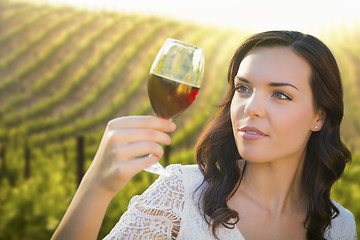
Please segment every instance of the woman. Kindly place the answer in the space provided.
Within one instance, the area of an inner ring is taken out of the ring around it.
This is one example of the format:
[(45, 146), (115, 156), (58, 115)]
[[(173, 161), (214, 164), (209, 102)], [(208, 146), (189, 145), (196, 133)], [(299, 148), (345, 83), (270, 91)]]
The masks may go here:
[[(330, 187), (341, 175), (347, 162), (351, 160), (351, 154), (340, 140), (339, 129), (343, 114), (342, 89), (338, 67), (329, 49), (315, 37), (296, 32), (274, 31), (254, 35), (244, 42), (236, 52), (229, 67), (228, 80), (230, 88), (217, 116), (204, 132), (197, 145), (197, 166), (187, 166), (175, 165), (169, 166), (164, 174), (140, 196), (133, 197), (128, 209), (106, 239), (356, 239), (355, 221), (352, 214), (330, 198)], [(135, 174), (159, 160), (164, 152), (159, 144), (170, 144), (171, 140), (165, 132), (175, 131), (175, 124), (170, 121), (153, 117), (126, 117), (110, 121), (105, 132), (98, 151), (53, 238), (58, 239), (87, 239), (96, 238), (104, 215), (109, 202)], [(151, 157), (135, 158), (151, 152)]]

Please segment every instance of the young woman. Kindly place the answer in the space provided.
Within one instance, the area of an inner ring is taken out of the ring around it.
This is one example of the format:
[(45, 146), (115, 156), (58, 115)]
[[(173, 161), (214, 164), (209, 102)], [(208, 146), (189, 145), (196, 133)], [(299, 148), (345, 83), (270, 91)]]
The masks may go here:
[[(196, 154), (198, 165), (188, 166), (170, 165), (164, 174), (140, 196), (135, 196), (131, 201), (128, 208), (106, 239), (301, 239), (357, 239), (353, 214), (330, 198), (330, 188), (341, 175), (352, 155), (340, 140), (339, 129), (343, 114), (342, 88), (338, 66), (329, 49), (315, 37), (297, 32), (273, 31), (254, 35), (244, 42), (235, 53), (229, 67), (228, 80), (230, 87), (226, 98), (217, 115), (204, 132), (197, 145)], [(164, 152), (159, 144), (170, 144), (171, 140), (166, 133), (175, 130), (175, 124), (170, 121), (154, 117), (136, 116), (115, 119), (109, 122), (97, 153), (62, 221), (52, 239), (96, 239), (107, 206), (111, 200), (135, 174), (159, 160)], [(152, 157), (135, 158), (150, 153)]]

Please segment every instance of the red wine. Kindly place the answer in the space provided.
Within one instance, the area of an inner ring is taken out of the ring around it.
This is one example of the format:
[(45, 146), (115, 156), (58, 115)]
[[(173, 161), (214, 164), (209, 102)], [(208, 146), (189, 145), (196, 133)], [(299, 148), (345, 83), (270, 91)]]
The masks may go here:
[(185, 110), (194, 101), (199, 90), (199, 87), (184, 83), (157, 75), (153, 74), (150, 74), (148, 85), (148, 93), (151, 104), (156, 114), (161, 117), (166, 118), (174, 118)]

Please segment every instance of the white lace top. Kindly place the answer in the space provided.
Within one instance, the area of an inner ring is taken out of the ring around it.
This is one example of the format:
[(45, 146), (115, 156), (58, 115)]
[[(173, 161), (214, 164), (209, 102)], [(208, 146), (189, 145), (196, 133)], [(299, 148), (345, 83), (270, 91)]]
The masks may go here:
[[(200, 191), (195, 191), (198, 186), (202, 183), (203, 177), (197, 165), (170, 165), (162, 175), (140, 196), (136, 196), (132, 198), (129, 204), (128, 209), (122, 216), (119, 221), (109, 234), (104, 238), (107, 240), (122, 239), (162, 239), (199, 240), (208, 240), (215, 239), (210, 229), (197, 205)], [(333, 240), (357, 240), (355, 221), (352, 213), (334, 201), (334, 203), (341, 213), (332, 222), (332, 227), (326, 231), (326, 239)], [(220, 226), (217, 232), (219, 239), (224, 240), (234, 239), (243, 240), (245, 239), (237, 228), (229, 229)]]

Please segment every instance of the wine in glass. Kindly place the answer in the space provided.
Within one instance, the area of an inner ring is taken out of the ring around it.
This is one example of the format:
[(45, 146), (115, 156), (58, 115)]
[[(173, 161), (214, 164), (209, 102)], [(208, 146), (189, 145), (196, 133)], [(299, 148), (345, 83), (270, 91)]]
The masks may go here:
[[(167, 38), (157, 55), (152, 65), (148, 82), (148, 95), (153, 109), (157, 116), (164, 118), (171, 119), (176, 117), (192, 104), (198, 93), (204, 72), (204, 65), (205, 59), (203, 50), (197, 46), (174, 39)], [(160, 163), (157, 163), (144, 170), (146, 171), (159, 174), (165, 169)]]

